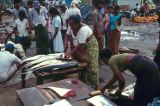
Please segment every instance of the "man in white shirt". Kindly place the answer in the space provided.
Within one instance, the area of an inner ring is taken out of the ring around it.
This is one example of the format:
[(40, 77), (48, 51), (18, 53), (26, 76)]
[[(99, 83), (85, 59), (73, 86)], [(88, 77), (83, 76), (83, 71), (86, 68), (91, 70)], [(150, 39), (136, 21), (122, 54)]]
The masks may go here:
[(13, 74), (17, 69), (16, 63), (22, 63), (22, 60), (21, 60), (16, 56), (13, 54), (12, 54), (14, 50), (14, 45), (10, 43), (8, 43), (7, 45), (6, 43), (5, 50), (6, 51), (0, 51), (0, 59), (1, 57), (0, 62), (0, 83), (4, 82), (5, 81), (10, 77), (13, 75)]
[(47, 9), (43, 6), (41, 6), (39, 1), (37, 0), (35, 0), (33, 6), (34, 4), (34, 8), (30, 11), (30, 18), (31, 24), (29, 25), (33, 25), (35, 30), (36, 42), (37, 54), (48, 54), (49, 52), (49, 39), (47, 30), (46, 26), (47, 26), (48, 17), (48, 13)]

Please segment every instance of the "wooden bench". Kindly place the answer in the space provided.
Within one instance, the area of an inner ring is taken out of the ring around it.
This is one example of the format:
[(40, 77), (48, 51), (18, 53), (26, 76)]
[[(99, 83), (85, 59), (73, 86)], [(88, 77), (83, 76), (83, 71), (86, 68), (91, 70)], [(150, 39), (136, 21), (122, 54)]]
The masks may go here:
[[(76, 93), (76, 95), (72, 97), (68, 98), (64, 98), (68, 101), (74, 105), (72, 106), (89, 106), (89, 103), (86, 101), (83, 100), (90, 97), (89, 94), (94, 90), (79, 80), (78, 79), (70, 78), (72, 79), (67, 79), (50, 83), (42, 85), (36, 86), (37, 87), (28, 88), (20, 90), (17, 91), (17, 94), (21, 102), (24, 106), (44, 106), (44, 104), (48, 104), (49, 102), (50, 101), (58, 99), (59, 100), (64, 99), (59, 96), (54, 92), (48, 89), (44, 89), (47, 87), (51, 86), (63, 88), (66, 88), (74, 90)], [(77, 82), (77, 84), (69, 83), (73, 81), (71, 80), (76, 80)]]
[[(33, 72), (33, 73), (36, 77), (37, 79), (37, 83), (38, 85), (43, 84), (43, 81), (50, 78), (53, 78), (58, 75), (65, 75), (69, 74), (78, 73), (85, 71), (86, 71), (87, 65), (86, 63), (82, 63), (78, 64), (78, 66), (65, 69), (60, 69), (56, 70), (44, 71), (46, 70), (40, 71), (38, 70)], [(25, 69), (22, 69), (21, 80), (22, 78), (22, 88), (25, 88), (25, 83), (26, 73)]]
[[(91, 92), (94, 90), (79, 80), (74, 78), (69, 78), (71, 79), (66, 79), (50, 83), (42, 85), (36, 86), (37, 87), (28, 88), (20, 90), (17, 91), (17, 94), (20, 100), (23, 105), (24, 106), (44, 106), (44, 104), (48, 104), (50, 101), (54, 101), (58, 100), (65, 99), (73, 105), (71, 106), (91, 106), (91, 104), (85, 100), (89, 98), (90, 98), (90, 92)], [(57, 95), (56, 93), (49, 89), (45, 89), (49, 86), (63, 88), (71, 89), (75, 91), (76, 93), (77, 94), (73, 96), (68, 98), (63, 98)], [(107, 98), (105, 99), (109, 100), (112, 104), (113, 106), (117, 106)], [(73, 83), (73, 81), (77, 81), (77, 83)]]

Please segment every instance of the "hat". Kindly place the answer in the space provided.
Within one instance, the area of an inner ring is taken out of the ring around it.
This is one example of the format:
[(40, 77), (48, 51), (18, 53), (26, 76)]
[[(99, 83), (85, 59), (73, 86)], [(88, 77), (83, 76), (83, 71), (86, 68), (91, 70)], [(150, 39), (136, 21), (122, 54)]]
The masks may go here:
[(33, 6), (35, 7), (33, 8), (39, 8), (40, 4), (39, 0), (34, 0)]
[(12, 51), (14, 50), (14, 45), (11, 43), (9, 43), (5, 45), (5, 50)]

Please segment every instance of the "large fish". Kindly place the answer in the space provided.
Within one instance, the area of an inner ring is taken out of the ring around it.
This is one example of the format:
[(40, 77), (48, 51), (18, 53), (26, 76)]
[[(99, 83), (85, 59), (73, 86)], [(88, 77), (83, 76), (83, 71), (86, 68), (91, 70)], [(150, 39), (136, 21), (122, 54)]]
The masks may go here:
[(50, 54), (37, 59), (29, 62), (25, 65), (23, 66), (26, 68), (28, 68), (32, 66), (40, 63), (45, 61), (54, 60), (52, 59), (56, 60), (54, 59), (61, 57), (62, 53), (57, 53), (55, 54)]
[(36, 65), (26, 70), (29, 71), (44, 70), (51, 70), (57, 68), (55, 69), (59, 68), (57, 69), (62, 68), (66, 68), (76, 66), (79, 64), (75, 61), (71, 62), (64, 61), (66, 62), (58, 60), (48, 60), (50, 61), (46, 61)]
[(49, 65), (62, 64), (66, 63), (59, 60), (48, 60), (46, 61), (45, 61), (33, 66), (34, 67), (29, 68), (29, 70), (31, 70), (44, 66), (51, 64)]
[(44, 55), (37, 55), (32, 57), (31, 57), (24, 60), (22, 61), (26, 62), (29, 62), (40, 58), (46, 56)]

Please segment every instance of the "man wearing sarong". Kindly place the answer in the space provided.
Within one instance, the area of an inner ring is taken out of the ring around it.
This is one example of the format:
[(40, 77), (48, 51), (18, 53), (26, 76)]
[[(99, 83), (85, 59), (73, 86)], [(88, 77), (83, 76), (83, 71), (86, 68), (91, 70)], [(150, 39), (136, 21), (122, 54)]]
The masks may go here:
[(98, 42), (99, 50), (101, 50), (103, 48), (104, 44), (104, 28), (103, 21), (103, 17), (99, 11), (100, 11), (100, 6), (97, 4), (95, 4), (95, 9), (93, 11), (92, 16), (93, 18), (92, 19), (93, 29), (94, 35), (96, 38)]
[(136, 83), (134, 90), (134, 93), (133, 106), (147, 106), (147, 103), (152, 102), (152, 99), (155, 97), (159, 97), (160, 95), (159, 89), (160, 87), (160, 75), (157, 64), (152, 60), (149, 58), (148, 57), (137, 54), (128, 54), (126, 53), (112, 56), (112, 51), (109, 49), (103, 49), (100, 53), (100, 57), (103, 61), (105, 64), (109, 65), (111, 69), (113, 72), (113, 76), (109, 82), (101, 89), (101, 91), (103, 94), (105, 90), (108, 89), (112, 88), (112, 86), (117, 80), (119, 83), (119, 89), (116, 93), (116, 94), (121, 95), (122, 92), (125, 86), (125, 80), (122, 74), (122, 72), (123, 72), (128, 69), (129, 70), (134, 74), (136, 78), (137, 78)]
[(108, 48), (112, 49), (113, 55), (119, 54), (119, 50), (120, 36), (120, 32), (119, 27), (121, 24), (121, 15), (119, 14), (120, 8), (119, 6), (115, 6), (113, 10), (113, 12), (114, 13), (110, 14), (110, 30), (109, 39)]
[[(31, 22), (34, 26), (35, 31), (36, 41), (37, 54), (48, 54), (49, 52), (49, 40), (48, 33), (46, 28), (48, 19), (48, 13), (46, 8), (40, 5), (40, 2), (37, 0), (35, 0), (34, 3), (34, 7), (30, 12), (30, 20)], [(29, 27), (32, 28), (32, 27), (33, 26)]]

